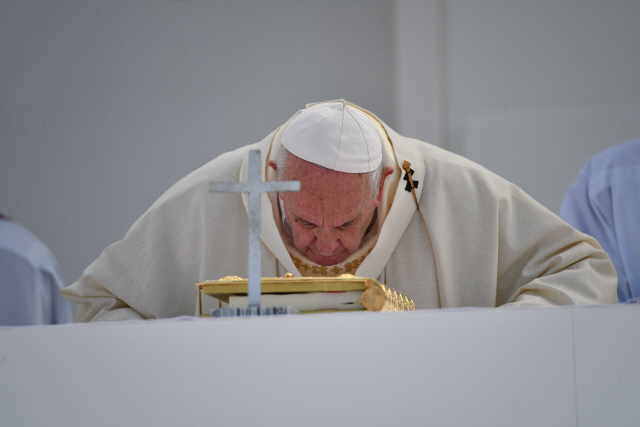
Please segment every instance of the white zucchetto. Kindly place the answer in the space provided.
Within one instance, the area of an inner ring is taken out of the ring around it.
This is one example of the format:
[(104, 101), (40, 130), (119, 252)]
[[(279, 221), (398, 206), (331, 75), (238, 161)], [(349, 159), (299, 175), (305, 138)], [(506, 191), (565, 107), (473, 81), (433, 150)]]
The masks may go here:
[(382, 142), (379, 134), (365, 113), (341, 101), (316, 104), (303, 111), (293, 118), (282, 134), (280, 139), (281, 143), (289, 152), (302, 159), (336, 171), (351, 173), (364, 173), (372, 171), (378, 168), (382, 161)]

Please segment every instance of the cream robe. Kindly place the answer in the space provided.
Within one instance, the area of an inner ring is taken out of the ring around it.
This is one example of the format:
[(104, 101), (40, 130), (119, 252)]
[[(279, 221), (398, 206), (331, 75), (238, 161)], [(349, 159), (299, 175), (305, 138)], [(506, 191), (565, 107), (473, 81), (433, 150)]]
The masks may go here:
[[(405, 191), (406, 181), (400, 179), (392, 204), (374, 247), (355, 272), (357, 276), (374, 277), (414, 299), (417, 309), (448, 307), (493, 307), (511, 305), (549, 305), (615, 303), (617, 280), (612, 263), (594, 239), (572, 228), (517, 187), (469, 160), (418, 140), (402, 137), (380, 121), (387, 133), (400, 168), (404, 160), (409, 161), (414, 172), (413, 179), (419, 182), (419, 212), (410, 191)], [(245, 180), (248, 149), (262, 149), (263, 172), (266, 176), (266, 161), (275, 131), (258, 143), (224, 154), (188, 175), (169, 189), (133, 225), (122, 240), (108, 247), (85, 271), (79, 280), (62, 291), (64, 297), (80, 305), (74, 321), (151, 319), (193, 314), (197, 295), (195, 283), (230, 275), (247, 276), (247, 216), (242, 197), (235, 194), (210, 194), (208, 182)], [(267, 276), (300, 275), (280, 236), (268, 195), (262, 195), (262, 275)]]

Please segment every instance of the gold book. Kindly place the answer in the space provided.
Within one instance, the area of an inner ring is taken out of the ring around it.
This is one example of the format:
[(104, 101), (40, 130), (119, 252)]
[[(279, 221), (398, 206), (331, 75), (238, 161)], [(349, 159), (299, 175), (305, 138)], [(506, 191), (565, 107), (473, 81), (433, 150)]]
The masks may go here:
[[(336, 311), (366, 311), (400, 311), (415, 310), (415, 305), (411, 299), (397, 292), (374, 279), (370, 278), (357, 277), (349, 274), (345, 274), (335, 277), (296, 277), (288, 274), (284, 277), (262, 278), (261, 282), (262, 296), (261, 294), (262, 305), (299, 305), (304, 308), (298, 311), (302, 313)], [(203, 294), (217, 299), (232, 306), (246, 306), (246, 299), (249, 280), (235, 276), (227, 276), (217, 280), (206, 281), (197, 283), (199, 315), (203, 318), (202, 307)]]

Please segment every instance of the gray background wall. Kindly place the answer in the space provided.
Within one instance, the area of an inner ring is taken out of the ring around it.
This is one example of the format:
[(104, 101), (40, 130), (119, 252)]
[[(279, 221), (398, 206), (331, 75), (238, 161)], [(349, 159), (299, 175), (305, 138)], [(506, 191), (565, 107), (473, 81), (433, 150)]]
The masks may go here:
[(370, 110), (401, 133), (425, 140), (470, 157), (518, 184), (556, 212), (563, 193), (587, 158), (602, 149), (640, 135), (640, 26), (640, 1), (594, 1), (428, 0), (260, 1), (154, 1), (58, 0), (54, 2), (0, 0), (0, 211), (30, 227), (56, 254), (67, 282), (72, 283), (106, 246), (120, 239), (132, 223), (175, 181), (219, 154), (259, 140), (309, 102), (345, 98)]

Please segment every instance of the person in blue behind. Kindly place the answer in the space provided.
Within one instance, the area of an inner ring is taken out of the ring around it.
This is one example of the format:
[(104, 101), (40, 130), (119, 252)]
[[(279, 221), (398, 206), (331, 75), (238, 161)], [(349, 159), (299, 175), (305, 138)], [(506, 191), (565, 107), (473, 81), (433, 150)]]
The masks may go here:
[(24, 226), (0, 214), (0, 326), (12, 326), (69, 323), (72, 319), (72, 311), (69, 302), (62, 298), (60, 290), (65, 286), (60, 274), (57, 261), (45, 245)]
[(610, 148), (592, 157), (581, 170), (577, 179), (566, 192), (559, 216), (575, 228), (596, 238), (603, 248), (610, 256), (618, 275), (618, 287), (617, 291), (619, 303), (640, 303), (640, 138)]

